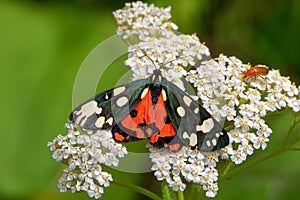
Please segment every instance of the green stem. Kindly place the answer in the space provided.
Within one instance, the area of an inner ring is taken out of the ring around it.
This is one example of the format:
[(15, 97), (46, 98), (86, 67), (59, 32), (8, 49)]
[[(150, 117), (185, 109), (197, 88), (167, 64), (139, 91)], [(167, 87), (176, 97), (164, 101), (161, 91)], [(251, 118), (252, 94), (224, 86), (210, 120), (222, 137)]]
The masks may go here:
[(220, 178), (220, 182), (229, 178), (234, 174), (240, 171), (244, 170), (257, 164), (261, 162), (269, 159), (285, 151), (287, 149), (283, 148), (280, 148), (272, 152), (268, 153), (264, 156), (259, 157), (259, 158), (252, 160), (248, 162), (243, 165), (240, 165), (240, 166), (233, 169), (227, 173), (221, 176)]
[[(287, 132), (283, 143), (281, 147), (269, 153), (267, 153), (263, 156), (256, 158), (242, 165), (238, 166), (231, 170), (230, 171), (231, 165), (232, 164), (228, 164), (220, 178), (220, 182), (230, 177), (235, 173), (236, 173), (245, 169), (253, 166), (259, 163), (269, 159), (273, 157), (286, 151), (300, 151), (300, 148), (293, 148), (291, 147), (299, 141), (300, 141), (300, 138), (293, 139), (293, 141), (292, 142), (288, 142), (288, 141), (293, 130), (300, 121), (300, 120), (296, 121), (296, 113), (292, 112), (292, 118), (291, 116), (290, 126)], [(278, 114), (280, 113), (276, 113), (274, 114)]]
[(111, 183), (115, 183), (114, 184), (122, 186), (137, 192), (142, 194), (154, 200), (164, 200), (156, 194), (152, 192), (151, 191), (137, 185), (136, 185), (129, 183), (116, 180), (115, 180)]
[(290, 136), (292, 131), (295, 126), (295, 114), (293, 111), (292, 115), (289, 129), (287, 133), (284, 141), (282, 145), (283, 146), (285, 146), (289, 138), (289, 136)]
[(226, 167), (223, 172), (221, 176), (225, 176), (231, 168), (233, 166), (233, 162), (229, 162), (226, 166)]
[(230, 125), (223, 128), (228, 132), (233, 129), (234, 129), (235, 126), (234, 125), (235, 124)]
[(203, 189), (202, 185), (193, 183), (192, 183), (188, 184), (188, 186), (189, 190), (185, 193), (186, 197), (186, 199), (191, 200), (189, 199), (193, 199), (202, 200), (207, 199), (205, 195), (205, 191)]
[(184, 193), (183, 192), (179, 190), (177, 194), (178, 194), (178, 200), (184, 200)]
[[(298, 137), (296, 138), (295, 138), (292, 144), (292, 145), (289, 146), (291, 146), (297, 143), (300, 141), (300, 137)], [(300, 132), (297, 134), (300, 136)]]
[[(300, 137), (297, 137), (293, 139), (291, 143), (290, 141), (290, 143), (285, 145), (285, 148), (288, 150), (292, 148), (289, 148), (296, 144), (300, 141)], [(297, 135), (300, 135), (300, 132), (298, 132)]]
[(293, 151), (300, 151), (300, 148), (290, 148), (286, 150)]

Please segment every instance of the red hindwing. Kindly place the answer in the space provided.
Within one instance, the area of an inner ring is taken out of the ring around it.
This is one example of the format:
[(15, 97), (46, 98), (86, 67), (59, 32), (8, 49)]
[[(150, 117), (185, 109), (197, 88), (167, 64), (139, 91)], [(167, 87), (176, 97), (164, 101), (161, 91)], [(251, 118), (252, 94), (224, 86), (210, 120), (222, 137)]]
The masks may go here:
[(128, 141), (130, 137), (134, 137), (138, 139), (141, 139), (145, 137), (149, 138), (151, 144), (155, 146), (168, 148), (173, 151), (177, 151), (180, 147), (179, 143), (175, 143), (173, 142), (169, 144), (170, 141), (176, 136), (176, 132), (172, 124), (168, 119), (168, 117), (165, 104), (163, 100), (162, 94), (160, 94), (155, 105), (152, 101), (151, 91), (149, 90), (145, 96), (141, 100), (131, 113), (121, 120), (119, 127), (122, 129), (122, 127), (129, 130), (134, 134), (130, 135), (122, 134), (113, 131), (114, 138), (118, 141)]

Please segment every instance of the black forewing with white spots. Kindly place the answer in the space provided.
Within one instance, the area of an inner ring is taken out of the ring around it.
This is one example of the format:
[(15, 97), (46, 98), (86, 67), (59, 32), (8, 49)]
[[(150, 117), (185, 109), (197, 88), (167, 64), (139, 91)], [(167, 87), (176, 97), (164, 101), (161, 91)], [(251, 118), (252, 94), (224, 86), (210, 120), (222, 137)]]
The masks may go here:
[(100, 93), (90, 99), (77, 107), (73, 111), (70, 115), (69, 120), (74, 122), (84, 129), (87, 130), (108, 129), (119, 123), (123, 118), (131, 112), (140, 101), (140, 95), (143, 90), (147, 87), (151, 79), (149, 78), (133, 81), (128, 83)]
[(200, 105), (189, 95), (172, 83), (163, 78), (162, 80), (162, 84), (167, 96), (166, 105), (167, 112), (171, 122), (173, 125), (177, 133), (176, 138), (180, 141), (183, 146), (189, 146), (193, 148), (196, 148), (201, 151), (212, 151), (220, 149), (228, 145), (229, 143), (229, 138), (226, 132), (219, 123), (215, 120), (213, 116), (208, 112)]

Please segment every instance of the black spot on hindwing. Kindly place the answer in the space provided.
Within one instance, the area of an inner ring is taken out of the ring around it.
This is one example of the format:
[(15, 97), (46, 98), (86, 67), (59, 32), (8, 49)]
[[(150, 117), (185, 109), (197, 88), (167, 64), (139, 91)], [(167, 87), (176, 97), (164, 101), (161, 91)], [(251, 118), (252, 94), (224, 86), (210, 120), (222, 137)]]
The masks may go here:
[(130, 116), (133, 118), (135, 118), (137, 116), (138, 112), (138, 111), (134, 109), (130, 112)]

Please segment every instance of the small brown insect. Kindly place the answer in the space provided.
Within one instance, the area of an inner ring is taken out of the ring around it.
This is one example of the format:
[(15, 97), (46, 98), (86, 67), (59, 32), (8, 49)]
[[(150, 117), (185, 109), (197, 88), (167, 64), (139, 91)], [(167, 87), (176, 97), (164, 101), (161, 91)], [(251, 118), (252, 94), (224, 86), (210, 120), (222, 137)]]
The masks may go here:
[(254, 66), (253, 66), (245, 72), (243, 73), (242, 78), (248, 77), (252, 77), (255, 76), (253, 77), (260, 76), (266, 76), (268, 74), (269, 70), (266, 66), (262, 65), (256, 65)]

